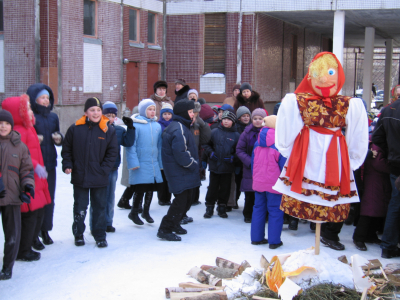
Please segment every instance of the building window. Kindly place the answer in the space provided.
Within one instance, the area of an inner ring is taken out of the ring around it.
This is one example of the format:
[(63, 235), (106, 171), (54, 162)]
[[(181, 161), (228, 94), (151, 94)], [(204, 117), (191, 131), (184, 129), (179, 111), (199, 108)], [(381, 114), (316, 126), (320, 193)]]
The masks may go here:
[(156, 18), (156, 14), (148, 12), (148, 43), (152, 44), (156, 44), (157, 37), (156, 34), (157, 22)]
[(93, 0), (84, 0), (84, 35), (92, 36), (96, 36), (97, 32), (96, 12), (97, 10), (97, 1)]
[(291, 54), (290, 76), (291, 81), (295, 81), (297, 77), (297, 36), (292, 34)]
[(3, 13), (3, 0), (0, 0), (0, 32), (4, 31)]
[(139, 41), (138, 35), (139, 29), (138, 31), (139, 25), (139, 12), (138, 10), (130, 9), (129, 12), (129, 40), (134, 41)]
[(218, 73), (225, 74), (225, 58), (226, 36), (226, 14), (222, 13), (223, 14), (205, 14), (205, 24), (204, 47), (204, 73)]

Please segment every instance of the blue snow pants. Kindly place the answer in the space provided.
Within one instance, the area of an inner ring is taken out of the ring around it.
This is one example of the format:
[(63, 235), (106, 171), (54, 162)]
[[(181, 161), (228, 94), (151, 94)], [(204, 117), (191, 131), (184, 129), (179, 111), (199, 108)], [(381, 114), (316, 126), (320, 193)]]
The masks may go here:
[(251, 228), (251, 242), (258, 242), (263, 240), (265, 236), (265, 228), (266, 214), (268, 210), (269, 215), (268, 226), (268, 240), (269, 244), (279, 244), (281, 241), (281, 235), (283, 224), (283, 217), (284, 213), (280, 209), (282, 194), (276, 194), (268, 192), (255, 192), (255, 202), (253, 210)]

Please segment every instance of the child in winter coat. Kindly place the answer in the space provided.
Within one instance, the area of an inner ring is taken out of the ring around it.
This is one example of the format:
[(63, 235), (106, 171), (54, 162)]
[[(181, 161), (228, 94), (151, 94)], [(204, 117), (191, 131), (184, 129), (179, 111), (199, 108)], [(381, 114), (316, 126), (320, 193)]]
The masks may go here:
[[(255, 203), (253, 209), (251, 228), (251, 244), (256, 245), (265, 244), (269, 243), (269, 249), (275, 249), (284, 244), (280, 240), (283, 224), (283, 217), (284, 213), (280, 209), (282, 195), (271, 188), (276, 183), (287, 159), (280, 154), (275, 146), (275, 132), (276, 116), (269, 116), (264, 119), (265, 126), (260, 131), (257, 141), (254, 146), (251, 165), (252, 169), (253, 181), (252, 187), (255, 192)], [(265, 239), (265, 222), (267, 211), (269, 215), (268, 239)]]
[[(158, 197), (158, 201), (159, 205), (163, 206), (167, 206), (171, 205), (171, 194), (168, 189), (168, 183), (163, 169), (161, 172), (163, 181), (160, 185), (158, 192), (157, 191)], [(161, 129), (163, 133), (164, 129), (168, 127), (172, 121), (173, 114), (173, 110), (172, 105), (168, 104), (169, 103), (164, 103), (160, 112), (160, 120), (157, 122), (161, 125)]]
[[(18, 253), (21, 235), (21, 213), (20, 208), (22, 203), (26, 202), (30, 202), (30, 197), (27, 193), (34, 197), (34, 184), (33, 167), (27, 146), (21, 142), (21, 135), (17, 132), (13, 130), (14, 123), (11, 113), (3, 109), (0, 113), (0, 144), (2, 150), (0, 154), (1, 163), (0, 186), (0, 211), (2, 219), (4, 238), (4, 249), (3, 266), (0, 272), (0, 280), (6, 280), (11, 278), (13, 266)], [(7, 191), (4, 190), (7, 186)]]
[(243, 211), (244, 219), (244, 223), (251, 223), (253, 209), (255, 197), (254, 191), (252, 187), (251, 156), (255, 142), (257, 141), (258, 135), (263, 125), (263, 120), (266, 116), (265, 110), (260, 108), (256, 108), (252, 113), (252, 124), (248, 125), (240, 136), (240, 138), (236, 148), (238, 158), (242, 161), (243, 165), (243, 177), (241, 182), (241, 186), (240, 190), (245, 193), (245, 203)]
[(109, 119), (102, 114), (102, 104), (98, 98), (93, 97), (86, 100), (84, 108), (85, 114), (71, 126), (66, 133), (61, 154), (63, 159), (62, 164), (63, 171), (67, 174), (71, 174), (71, 181), (74, 191), (74, 205), (73, 209), (74, 217), (72, 228), (76, 246), (83, 246), (85, 243), (83, 234), (85, 230), (85, 218), (90, 196), (90, 203), (93, 210), (92, 217), (92, 234), (96, 242), (97, 247), (102, 248), (107, 247), (106, 234), (107, 223), (106, 218), (107, 194), (107, 187), (109, 183), (109, 175), (115, 165), (118, 155), (119, 148), (115, 128), (109, 124)]
[(222, 114), (223, 116), (224, 111), (228, 110), (229, 111), (234, 112), (233, 107), (228, 104), (225, 104), (218, 108), (218, 118), (217, 122), (212, 124), (211, 126), (211, 130), (212, 129), (218, 128), (221, 123), (222, 119)]
[(159, 184), (163, 181), (161, 173), (162, 166), (161, 155), (161, 125), (157, 122), (156, 111), (156, 104), (150, 99), (143, 99), (139, 104), (139, 114), (135, 114), (131, 117), (135, 128), (136, 128), (134, 145), (126, 149), (128, 167), (129, 171), (129, 183), (135, 186), (135, 192), (133, 200), (133, 205), (130, 213), (128, 216), (135, 224), (140, 225), (144, 224), (138, 215), (139, 211), (139, 205), (145, 194), (142, 216), (148, 223), (155, 223), (149, 214), (149, 210), (153, 196), (153, 192), (158, 190)]
[(54, 98), (51, 88), (44, 84), (40, 83), (32, 84), (26, 92), (30, 99), (31, 108), (34, 113), (36, 121), (34, 127), (39, 137), (41, 150), (43, 155), (44, 165), (48, 174), (47, 177), (48, 186), (51, 199), (51, 204), (44, 206), (44, 216), (40, 235), (43, 241), (42, 245), (38, 237), (35, 237), (35, 241), (33, 246), (36, 250), (40, 250), (44, 249), (44, 244), (47, 245), (54, 244), (48, 232), (52, 230), (53, 226), (54, 205), (55, 205), (54, 199), (55, 195), (56, 179), (57, 153), (55, 146), (62, 146), (63, 136), (60, 132), (58, 115), (50, 110), (53, 110)]
[(14, 130), (20, 134), (22, 142), (28, 147), (34, 169), (34, 176), (35, 184), (34, 197), (29, 204), (25, 202), (21, 207), (21, 238), (17, 260), (26, 261), (32, 261), (39, 260), (41, 255), (40, 253), (32, 250), (32, 246), (37, 239), (39, 233), (42, 226), (45, 206), (51, 203), (51, 198), (49, 192), (47, 180), (47, 174), (43, 159), (38, 136), (34, 128), (35, 120), (34, 115), (30, 107), (29, 97), (25, 94), (19, 97), (13, 97), (5, 99), (2, 103), (2, 108), (10, 112), (14, 120)]
[(206, 196), (206, 213), (204, 214), (204, 218), (210, 218), (212, 217), (215, 204), (218, 199), (218, 215), (222, 218), (227, 218), (226, 207), (230, 192), (232, 174), (234, 173), (235, 167), (235, 163), (237, 159), (235, 152), (236, 146), (240, 136), (236, 129), (235, 123), (237, 122), (236, 115), (232, 112), (228, 110), (223, 113), (221, 123), (219, 127), (212, 130), (210, 142), (208, 144), (202, 145), (206, 154), (210, 159), (209, 161), (210, 177), (208, 190)]
[(190, 205), (192, 198), (193, 189), (200, 186), (199, 166), (197, 149), (194, 138), (190, 130), (190, 125), (193, 119), (194, 102), (187, 100), (180, 100), (173, 108), (174, 115), (171, 124), (164, 130), (162, 141), (162, 158), (166, 177), (168, 182), (169, 190), (175, 197), (167, 213), (163, 218), (156, 237), (170, 241), (181, 241), (181, 238), (175, 234), (186, 234), (187, 232), (179, 223)]
[(239, 134), (242, 134), (244, 130), (250, 123), (251, 117), (251, 113), (249, 109), (245, 106), (240, 106), (242, 107), (239, 107), (236, 113), (236, 114), (238, 121), (236, 125), (238, 130)]
[[(116, 182), (118, 178), (118, 169), (121, 163), (121, 159), (120, 150), (121, 146), (126, 147), (130, 147), (134, 144), (135, 134), (135, 130), (132, 119), (128, 117), (123, 117), (122, 120), (127, 127), (126, 131), (122, 126), (115, 125), (115, 122), (118, 112), (117, 106), (112, 101), (106, 101), (103, 106), (103, 115), (109, 119), (109, 123), (115, 130), (117, 137), (119, 150), (118, 155), (112, 170), (109, 174), (109, 177), (106, 195), (107, 200), (106, 211), (106, 221), (107, 223), (106, 232), (115, 232), (116, 228), (112, 226), (113, 222), (114, 211), (115, 201), (115, 196)], [(92, 216), (93, 210), (91, 206), (90, 211), (90, 224), (91, 230), (93, 229), (92, 224)]]

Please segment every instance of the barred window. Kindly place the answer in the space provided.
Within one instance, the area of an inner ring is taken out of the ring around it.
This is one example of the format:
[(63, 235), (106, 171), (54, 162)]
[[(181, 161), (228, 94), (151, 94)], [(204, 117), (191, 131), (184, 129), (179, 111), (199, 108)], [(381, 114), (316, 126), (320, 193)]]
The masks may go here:
[(97, 2), (94, 0), (84, 0), (84, 35), (95, 36), (96, 36), (97, 31), (96, 30), (96, 16)]
[(204, 73), (225, 73), (225, 58), (226, 36), (226, 13), (219, 13), (217, 14), (205, 14), (205, 24), (204, 47)]

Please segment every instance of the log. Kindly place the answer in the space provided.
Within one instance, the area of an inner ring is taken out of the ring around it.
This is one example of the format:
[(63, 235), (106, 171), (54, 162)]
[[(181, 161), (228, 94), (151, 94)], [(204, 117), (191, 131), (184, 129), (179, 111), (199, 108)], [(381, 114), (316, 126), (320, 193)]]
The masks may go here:
[(316, 223), (316, 228), (315, 235), (316, 233), (315, 240), (315, 255), (319, 255), (320, 251), (320, 239), (321, 227), (321, 223)]
[(213, 286), (206, 284), (197, 283), (189, 282), (185, 282), (183, 283), (179, 283), (178, 287), (189, 288), (215, 288), (217, 290), (222, 290), (226, 287), (222, 286)]
[(231, 261), (227, 260), (223, 258), (217, 257), (216, 260), (216, 265), (219, 267), (231, 269), (239, 270), (240, 266), (240, 265)]
[(215, 288), (217, 287), (210, 286), (211, 287), (201, 288), (189, 288), (175, 287), (171, 287), (165, 288), (166, 298), (168, 298), (169, 300), (171, 292), (177, 293), (192, 292), (212, 291), (218, 290)]
[[(224, 297), (225, 292), (221, 291), (215, 292), (217, 291), (204, 291), (202, 292), (189, 292), (179, 293), (171, 292), (171, 300), (191, 299), (193, 299), (188, 297), (194, 297), (210, 295), (217, 295), (218, 297), (219, 298), (214, 298), (220, 300), (221, 299), (220, 296)], [(213, 298), (204, 298), (208, 300)], [(222, 293), (221, 294), (221, 295), (218, 294)]]
[(202, 294), (194, 296), (189, 296), (179, 299), (182, 300), (228, 300), (227, 294), (224, 292), (216, 292), (218, 293)]
[(246, 260), (242, 262), (239, 268), (239, 275), (241, 275), (246, 268), (251, 267), (251, 266)]
[(216, 286), (222, 286), (222, 279), (215, 276), (207, 271), (203, 271), (202, 269), (202, 271), (207, 277), (207, 282), (209, 285)]
[(200, 268), (203, 270), (208, 272), (219, 278), (227, 279), (228, 278), (232, 278), (236, 277), (239, 273), (239, 271), (234, 269), (224, 268), (212, 266), (204, 265), (203, 264)]
[(252, 296), (252, 299), (255, 300), (278, 300), (273, 298), (268, 298), (257, 296)]
[(262, 255), (261, 256), (260, 263), (261, 269), (262, 267), (265, 271), (267, 269), (270, 264), (268, 260)]
[(208, 283), (207, 280), (207, 276), (202, 269), (201, 269), (197, 267), (193, 267), (188, 273), (187, 275), (188, 275), (199, 281), (201, 283)]

